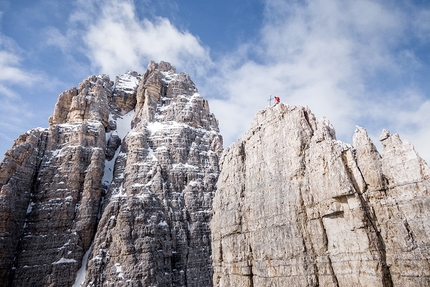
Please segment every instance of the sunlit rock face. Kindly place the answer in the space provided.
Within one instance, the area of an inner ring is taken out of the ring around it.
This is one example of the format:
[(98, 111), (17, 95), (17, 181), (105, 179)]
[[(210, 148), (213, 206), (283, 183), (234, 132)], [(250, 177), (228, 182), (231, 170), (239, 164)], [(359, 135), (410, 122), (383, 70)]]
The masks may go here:
[(223, 151), (217, 120), (187, 74), (179, 73), (168, 62), (150, 63), (145, 73), (128, 72), (112, 80), (106, 75), (90, 76), (79, 85), (60, 94), (47, 128), (37, 128), (20, 135), (0, 165), (0, 286), (232, 286), (430, 286), (429, 246), (430, 234), (429, 167), (416, 153), (410, 143), (384, 130), (381, 136), (382, 154), (378, 152), (364, 129), (357, 126), (352, 145), (337, 141), (334, 128), (325, 118), (317, 120), (308, 108), (278, 104), (258, 112), (248, 132), (237, 142)]
[(80, 85), (62, 93), (49, 120), (50, 128), (32, 130), (19, 137), (0, 165), (0, 282), (6, 286), (147, 286), (212, 286), (211, 250), (209, 222), (212, 214), (211, 206), (218, 174), (218, 157), (222, 151), (222, 141), (214, 115), (210, 113), (207, 101), (201, 97), (188, 75), (179, 73), (168, 63), (150, 63), (144, 75), (133, 72), (118, 76), (114, 82), (105, 75), (88, 77)]
[(211, 222), (214, 275), (213, 286), (426, 286), (430, 286), (430, 212), (429, 185), (430, 171), (426, 164), (416, 153), (411, 144), (385, 131), (381, 137), (383, 149), (381, 157), (363, 128), (357, 127), (352, 146), (336, 140), (334, 129), (326, 119), (317, 120), (308, 108), (279, 104), (258, 112), (248, 132), (237, 142), (225, 150), (220, 160), (221, 172), (213, 205), (213, 217)]

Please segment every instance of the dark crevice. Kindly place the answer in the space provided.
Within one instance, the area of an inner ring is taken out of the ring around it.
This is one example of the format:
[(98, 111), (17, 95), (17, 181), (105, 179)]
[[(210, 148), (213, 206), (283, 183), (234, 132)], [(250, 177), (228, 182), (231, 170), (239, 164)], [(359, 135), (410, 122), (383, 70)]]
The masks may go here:
[(399, 218), (401, 221), (403, 225), (406, 230), (407, 234), (404, 239), (408, 242), (407, 246), (406, 247), (408, 251), (411, 251), (417, 248), (418, 247), (415, 238), (415, 236), (412, 231), (410, 227), (408, 222), (399, 206), (398, 202), (395, 202), (395, 206), (400, 215), (401, 218)]
[[(318, 255), (316, 253), (312, 242), (311, 235), (308, 230), (310, 221), (307, 215), (307, 208), (303, 199), (302, 186), (299, 186), (299, 195), (300, 207), (301, 211), (299, 217), (302, 221), (301, 223), (303, 240), (304, 254), (309, 253), (312, 259), (311, 266), (312, 272), (311, 276), (307, 276), (307, 282), (309, 286), (320, 286), (319, 277), (319, 271), (317, 263), (317, 259)], [(304, 181), (307, 167), (307, 161), (306, 157), (308, 150), (309, 152), (311, 138), (309, 141), (303, 141), (301, 145), (301, 153), (304, 155), (300, 157), (301, 165), (303, 169), (301, 176), (302, 176), (301, 180)], [(311, 131), (311, 136), (314, 136), (314, 131), (310, 123), (308, 113), (305, 111), (302, 112), (308, 125)], [(307, 265), (310, 265), (305, 256), (304, 265), (304, 269), (307, 270)], [(309, 242), (310, 247), (306, 246), (306, 242)]]
[(253, 279), (254, 275), (252, 270), (252, 266), (250, 266), (250, 273), (249, 277), (250, 281), (249, 280), (250, 286), (250, 287), (254, 287), (254, 281)]
[(338, 218), (344, 218), (344, 212), (342, 209), (341, 211), (337, 211), (327, 214), (323, 215), (322, 218), (329, 218), (333, 219)]
[[(351, 182), (357, 192), (356, 193), (360, 201), (363, 208), (364, 213), (367, 225), (371, 227), (371, 231), (367, 228), (366, 228), (369, 238), (370, 239), (374, 237), (372, 233), (376, 236), (375, 240), (368, 240), (373, 244), (377, 251), (379, 255), (379, 261), (381, 266), (382, 278), (382, 283), (384, 287), (392, 287), (393, 284), (390, 271), (386, 259), (386, 248), (385, 243), (380, 232), (377, 227), (377, 219), (372, 210), (369, 204), (365, 199), (363, 195), (367, 190), (367, 185), (364, 185), (364, 190), (360, 192), (359, 187), (353, 173), (347, 163), (344, 152), (342, 155), (342, 160)], [(357, 167), (364, 182), (364, 178), (361, 171), (357, 165)]]
[[(339, 287), (339, 285), (337, 277), (334, 271), (331, 259), (328, 253), (327, 257), (329, 265), (329, 268), (333, 282), (334, 282), (336, 287)], [(319, 218), (322, 229), (323, 234), (325, 251), (327, 252), (328, 250), (328, 239), (326, 231), (322, 218)]]
[[(312, 262), (308, 262), (307, 257), (304, 257), (304, 270), (308, 270), (308, 276), (306, 276), (308, 282), (307, 282), (309, 286), (319, 286), (319, 271), (318, 267), (316, 263), (316, 258), (317, 256), (314, 249), (312, 242), (311, 236), (307, 229), (309, 221), (307, 214), (306, 207), (304, 202), (302, 192), (300, 187), (299, 190), (299, 195), (302, 223), (301, 221), (302, 233), (302, 239), (303, 253), (304, 255), (308, 254), (312, 258)], [(309, 246), (305, 243), (309, 242)]]
[[(191, 236), (190, 229), (188, 228), (185, 229), (186, 236), (186, 240), (187, 246), (185, 254), (186, 258), (185, 257), (184, 271), (184, 281), (187, 286), (193, 284), (190, 282), (188, 282), (188, 279), (192, 280), (191, 279), (193, 278), (187, 278), (189, 265), (189, 252), (190, 248), (193, 248), (190, 246), (191, 240)], [(189, 225), (191, 221), (191, 218), (189, 210), (187, 208), (186, 213), (186, 223)]]
[(314, 131), (311, 124), (310, 125), (309, 115), (307, 111), (303, 111), (304, 117), (308, 125), (312, 132), (312, 136), (314, 132)]
[(386, 247), (384, 241), (380, 232), (377, 228), (376, 225), (372, 219), (371, 213), (371, 209), (370, 207), (361, 194), (357, 193), (363, 207), (365, 214), (366, 218), (376, 235), (377, 240), (373, 242), (376, 246), (380, 258), (379, 258), (381, 265), (382, 277), (383, 275), (382, 282), (384, 287), (392, 287), (393, 284), (390, 271), (386, 259)]
[(253, 247), (249, 246), (249, 255), (248, 259), (249, 265), (248, 263), (249, 268), (249, 272), (250, 272), (247, 276), (249, 277), (249, 281), (250, 287), (254, 287), (254, 281), (253, 276), (254, 278), (253, 269), (253, 260), (254, 262), (252, 248)]
[(240, 145), (239, 152), (240, 157), (241, 161), (243, 164), (244, 170), (245, 168), (246, 155), (245, 148), (245, 143), (243, 140)]

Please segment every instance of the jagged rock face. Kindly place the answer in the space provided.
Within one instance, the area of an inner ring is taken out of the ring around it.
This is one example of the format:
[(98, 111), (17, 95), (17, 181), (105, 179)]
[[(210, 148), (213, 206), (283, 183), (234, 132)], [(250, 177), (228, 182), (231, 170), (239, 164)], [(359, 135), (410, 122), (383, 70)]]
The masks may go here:
[(430, 238), (429, 168), (408, 142), (401, 142), (398, 136), (384, 132), (382, 137), (383, 153), (381, 157), (364, 129), (357, 128), (352, 146), (336, 141), (333, 127), (324, 119), (318, 121), (307, 108), (279, 104), (258, 113), (248, 132), (236, 143), (224, 151), (220, 161), (221, 171), (213, 206), (213, 217), (211, 223), (214, 273), (213, 286), (430, 286)]
[[(16, 140), (11, 150), (6, 153), (5, 158), (0, 167), (1, 180), (0, 185), (0, 210), (2, 222), (7, 222), (0, 230), (2, 249), (5, 254), (1, 254), (1, 273), (0, 281), (13, 286), (71, 286), (85, 250), (89, 248), (96, 228), (98, 211), (102, 194), (102, 181), (105, 156), (105, 126), (107, 119), (100, 110), (92, 111), (95, 102), (107, 101), (105, 95), (111, 88), (107, 77), (90, 77), (82, 82), (79, 92), (74, 88), (60, 95), (53, 117), (49, 128), (31, 130)], [(78, 120), (76, 102), (83, 104), (82, 109), (88, 112)]]
[(17, 139), (0, 166), (0, 286), (78, 286), (85, 281), (85, 286), (210, 286), (212, 273), (210, 257), (211, 252), (209, 223), (213, 196), (218, 173), (218, 157), (222, 150), (222, 139), (219, 134), (217, 121), (187, 75), (176, 73), (170, 64), (162, 62), (158, 64), (151, 62), (144, 76), (133, 71), (121, 76), (113, 82), (105, 75), (88, 77), (80, 85), (61, 94), (49, 122), (49, 128), (31, 130)]
[(98, 286), (108, 284), (114, 286), (121, 286), (135, 282), (136, 286), (211, 286), (212, 280), (210, 234), (209, 223), (212, 212), (211, 208), (218, 174), (218, 157), (222, 150), (222, 140), (218, 132), (218, 123), (207, 107), (207, 101), (197, 94), (197, 90), (187, 75), (175, 73), (174, 68), (164, 63), (157, 66), (151, 63), (137, 90), (137, 103), (131, 123), (133, 128), (124, 138), (120, 152), (116, 157), (113, 179), (105, 199), (105, 205), (89, 259), (85, 286)]

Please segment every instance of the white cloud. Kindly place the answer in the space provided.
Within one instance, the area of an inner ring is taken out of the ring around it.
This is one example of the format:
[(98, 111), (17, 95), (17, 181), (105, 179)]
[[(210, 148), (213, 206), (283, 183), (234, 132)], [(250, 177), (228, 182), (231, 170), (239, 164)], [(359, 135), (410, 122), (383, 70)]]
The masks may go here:
[(49, 44), (57, 46), (66, 54), (72, 53), (72, 49), (76, 49), (76, 45), (69, 45), (69, 43), (78, 43), (78, 49), (87, 56), (93, 73), (104, 73), (115, 76), (129, 70), (145, 69), (150, 60), (159, 61), (167, 61), (190, 74), (201, 74), (212, 65), (208, 49), (201, 44), (198, 38), (186, 31), (181, 31), (172, 25), (168, 19), (162, 18), (157, 18), (151, 22), (147, 19), (139, 19), (136, 14), (136, 8), (133, 1), (124, 0), (118, 1), (94, 1), (77, 1), (76, 9), (70, 16), (68, 30), (63, 34), (57, 29), (52, 28), (47, 31), (49, 38)]
[[(35, 74), (28, 71), (21, 67), (21, 62), (22, 60), (20, 55), (21, 49), (16, 45), (14, 41), (7, 37), (0, 34), (0, 98), (1, 102), (0, 109), (0, 132), (6, 133), (15, 129), (19, 129), (20, 125), (32, 114), (25, 110), (27, 105), (15, 89), (16, 86), (25, 86), (29, 87), (39, 81), (40, 77)], [(3, 136), (3, 138), (8, 138), (7, 136)]]
[(17, 83), (25, 85), (31, 84), (37, 81), (37, 77), (21, 68), (20, 67), (21, 63), (21, 59), (20, 55), (21, 49), (15, 44), (13, 40), (9, 38), (4, 35), (0, 34), (0, 83), (16, 84)]
[(0, 33), (0, 103), (0, 161), (2, 158), (3, 153), (11, 147), (15, 138), (24, 131), (34, 127), (35, 117), (35, 112), (30, 103), (29, 98), (23, 100), (23, 96), (34, 97), (35, 88), (42, 86), (46, 89), (51, 83), (45, 84), (43, 73), (31, 70), (25, 66), (26, 55), (24, 50), (20, 48), (14, 40)]
[[(422, 154), (421, 147), (426, 140), (424, 126), (412, 121), (413, 115), (426, 113), (426, 95), (417, 98), (408, 111), (398, 99), (410, 88), (398, 85), (397, 81), (410, 72), (414, 72), (422, 64), (413, 49), (407, 49), (412, 37), (417, 37), (424, 43), (430, 39), (430, 30), (427, 19), (429, 11), (396, 5), (388, 5), (383, 1), (364, 0), (360, 1), (323, 0), (301, 1), (266, 0), (265, 18), (260, 33), (250, 42), (241, 44), (235, 53), (228, 54), (216, 63), (212, 63), (208, 48), (203, 46), (197, 37), (186, 31), (180, 31), (166, 18), (138, 18), (133, 1), (125, 0), (117, 1), (79, 0), (69, 19), (69, 28), (64, 34), (55, 29), (48, 30), (51, 36), (50, 44), (58, 46), (67, 54), (77, 50), (88, 57), (93, 73), (106, 73), (114, 76), (129, 70), (144, 70), (149, 60), (167, 61), (190, 74), (194, 80), (198, 76), (199, 88), (204, 97), (209, 97), (211, 108), (219, 120), (226, 147), (239, 138), (248, 128), (256, 112), (267, 106), (269, 95), (279, 95), (284, 103), (296, 105), (307, 105), (318, 117), (325, 116), (334, 124), (340, 140), (349, 141), (357, 123), (363, 126), (373, 135), (379, 134), (381, 126), (386, 123), (397, 132), (413, 136), (411, 140)], [(209, 77), (205, 72), (216, 66), (215, 73)], [(413, 134), (406, 128), (412, 125), (416, 127)]]
[(430, 10), (425, 10), (420, 9), (417, 13), (416, 17), (414, 17), (413, 29), (417, 35), (423, 42), (428, 43), (430, 39), (430, 20), (429, 22), (430, 16)]
[[(298, 105), (308, 105), (317, 117), (326, 116), (334, 125), (339, 138), (349, 143), (356, 124), (364, 125), (373, 135), (385, 121), (392, 121), (389, 126), (398, 128), (401, 135), (407, 131), (406, 127), (412, 124), (418, 125), (418, 120), (414, 122), (412, 115), (423, 114), (427, 111), (425, 97), (417, 100), (414, 104), (417, 111), (407, 111), (403, 117), (398, 117), (404, 110), (404, 105), (395, 100), (409, 87), (400, 87), (394, 94), (391, 89), (397, 88), (397, 80), (421, 64), (412, 51), (402, 47), (410, 42), (411, 25), (416, 25), (414, 11), (403, 11), (400, 7), (393, 5), (385, 5), (380, 1), (329, 1), (317, 0), (303, 1), (266, 1), (265, 23), (258, 41), (241, 46), (235, 55), (229, 55), (219, 67), (222, 71), (214, 83), (219, 87), (210, 95), (215, 99), (217, 94), (223, 95), (221, 99), (211, 100), (211, 107), (220, 121), (221, 130), (227, 146), (246, 131), (256, 111), (265, 107), (270, 94), (280, 95), (283, 103)], [(411, 139), (421, 153), (424, 141), (428, 142), (428, 136), (422, 136), (425, 126), (419, 125)], [(424, 35), (427, 26), (422, 25), (420, 36)], [(387, 114), (386, 103), (390, 102), (391, 112)], [(210, 87), (204, 89), (209, 91)]]
[(393, 126), (394, 131), (400, 134), (401, 138), (409, 140), (413, 144), (420, 155), (430, 163), (430, 151), (429, 147), (430, 137), (430, 129), (428, 124), (430, 121), (430, 99), (426, 98), (415, 91), (411, 91), (399, 98), (398, 105), (405, 107), (402, 109), (392, 109), (392, 116), (395, 120)]

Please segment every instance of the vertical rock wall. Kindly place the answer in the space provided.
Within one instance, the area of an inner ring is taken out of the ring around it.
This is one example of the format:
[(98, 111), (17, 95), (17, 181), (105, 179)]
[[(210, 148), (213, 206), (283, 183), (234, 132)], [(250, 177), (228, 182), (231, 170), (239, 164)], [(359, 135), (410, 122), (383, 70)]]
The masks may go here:
[[(16, 140), (11, 150), (6, 153), (5, 158), (0, 167), (1, 180), (0, 187), (0, 211), (2, 222), (7, 223), (0, 228), (2, 249), (1, 260), (1, 274), (0, 281), (7, 286), (71, 286), (85, 250), (89, 248), (95, 232), (99, 207), (102, 194), (101, 181), (103, 174), (105, 155), (105, 132), (108, 113), (107, 96), (111, 91), (112, 84), (106, 76), (88, 78), (82, 82), (78, 89), (74, 88), (61, 94), (57, 103), (54, 114), (50, 119), (50, 127), (46, 129), (34, 129), (24, 134)], [(77, 113), (80, 108), (87, 113)]]
[(222, 171), (220, 175), (213, 207), (213, 218), (211, 224), (214, 273), (213, 286), (426, 286), (430, 285), (429, 218), (429, 168), (417, 155), (409, 143), (402, 143), (396, 134), (392, 136), (385, 132), (381, 138), (383, 146), (383, 158), (379, 154), (363, 128), (358, 128), (354, 136), (354, 147), (335, 140), (334, 128), (324, 119), (317, 121), (309, 109), (280, 104), (259, 112), (249, 130), (240, 140), (225, 151), (220, 162)]
[(198, 93), (188, 75), (176, 73), (174, 67), (164, 61), (159, 64), (151, 62), (144, 75), (132, 72), (119, 76), (114, 83), (105, 75), (88, 77), (80, 85), (61, 94), (49, 122), (49, 128), (32, 130), (18, 138), (0, 166), (0, 286), (127, 286), (210, 286), (212, 282), (211, 251), (209, 222), (212, 214), (211, 208), (218, 172), (218, 157), (222, 150), (222, 141), (216, 120), (209, 110), (207, 102)]
[(357, 128), (352, 146), (336, 141), (334, 129), (326, 119), (317, 120), (307, 108), (280, 104), (258, 113), (247, 134), (224, 152), (219, 163), (223, 145), (217, 121), (187, 74), (177, 72), (170, 64), (151, 62), (143, 75), (133, 72), (118, 76), (114, 83), (105, 75), (88, 77), (80, 85), (61, 94), (46, 129), (34, 129), (19, 137), (0, 165), (0, 286), (305, 286), (430, 286), (429, 167), (415, 152), (410, 143), (384, 131), (381, 138), (383, 148), (381, 157), (364, 129)]
[(85, 286), (99, 286), (109, 284), (109, 286), (124, 286), (128, 284), (135, 286), (211, 286), (212, 282), (211, 252), (209, 223), (212, 213), (211, 207), (218, 175), (218, 157), (222, 150), (222, 139), (218, 131), (218, 123), (209, 110), (207, 102), (198, 94), (195, 86), (187, 74), (177, 74), (172, 66), (163, 62), (159, 64), (151, 63), (138, 88), (136, 106), (131, 124), (133, 129), (125, 136), (116, 159), (112, 182), (107, 193), (101, 219), (89, 259)]

